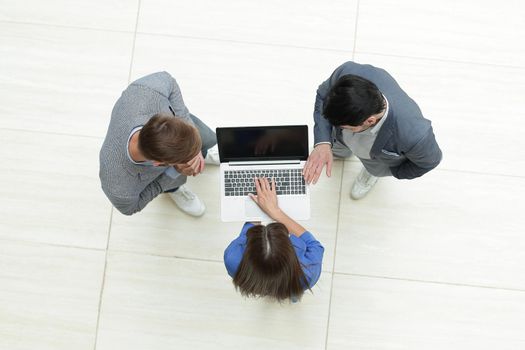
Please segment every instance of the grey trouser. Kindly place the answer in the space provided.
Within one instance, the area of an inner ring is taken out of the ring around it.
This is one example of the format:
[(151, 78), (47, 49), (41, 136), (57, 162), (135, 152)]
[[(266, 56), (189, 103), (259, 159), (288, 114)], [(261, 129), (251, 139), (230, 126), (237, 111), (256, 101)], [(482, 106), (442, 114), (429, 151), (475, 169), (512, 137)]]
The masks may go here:
[(217, 142), (216, 136), (214, 132), (205, 124), (197, 117), (190, 113), (190, 117), (198, 130), (201, 137), (202, 142), (202, 146), (201, 150), (203, 154), (203, 157), (206, 157), (208, 149), (214, 146)]
[[(370, 159), (365, 159), (359, 158), (363, 165), (369, 173), (374, 176), (379, 177), (392, 176), (391, 170), (386, 164)], [(342, 140), (336, 139), (337, 140), (333, 143), (332, 150), (333, 155), (340, 158), (348, 158), (352, 156), (352, 152), (349, 148)]]

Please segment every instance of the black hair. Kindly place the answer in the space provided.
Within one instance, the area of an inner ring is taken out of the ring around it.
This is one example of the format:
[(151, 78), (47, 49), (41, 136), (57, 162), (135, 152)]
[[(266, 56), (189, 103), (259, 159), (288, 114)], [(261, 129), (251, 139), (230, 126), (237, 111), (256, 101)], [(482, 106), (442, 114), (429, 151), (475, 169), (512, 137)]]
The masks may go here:
[(324, 117), (329, 120), (332, 125), (341, 126), (341, 125), (360, 126), (366, 119), (375, 114), (379, 113), (385, 109), (385, 102), (381, 93), (375, 84), (368, 80), (355, 75), (348, 74), (341, 77), (330, 90), (327, 95), (324, 102), (323, 113)]

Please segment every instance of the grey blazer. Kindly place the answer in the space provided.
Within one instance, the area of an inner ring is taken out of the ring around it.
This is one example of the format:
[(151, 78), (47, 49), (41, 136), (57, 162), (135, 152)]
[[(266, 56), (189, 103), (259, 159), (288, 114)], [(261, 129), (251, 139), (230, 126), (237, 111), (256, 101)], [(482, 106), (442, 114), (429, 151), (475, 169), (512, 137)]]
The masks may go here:
[(385, 70), (369, 65), (364, 65), (353, 62), (346, 62), (336, 69), (330, 77), (320, 85), (317, 91), (314, 113), (314, 143), (342, 141), (342, 128), (331, 125), (322, 115), (324, 101), (330, 89), (341, 76), (351, 74), (359, 76), (373, 82), (387, 99), (389, 103), (389, 112), (385, 121), (379, 132), (370, 152), (370, 156), (373, 161), (381, 162), (388, 165), (394, 177), (401, 179), (412, 179), (420, 176), (436, 167), (442, 159), (442, 153), (436, 141), (430, 121), (424, 118), (418, 106), (401, 88), (397, 83)]

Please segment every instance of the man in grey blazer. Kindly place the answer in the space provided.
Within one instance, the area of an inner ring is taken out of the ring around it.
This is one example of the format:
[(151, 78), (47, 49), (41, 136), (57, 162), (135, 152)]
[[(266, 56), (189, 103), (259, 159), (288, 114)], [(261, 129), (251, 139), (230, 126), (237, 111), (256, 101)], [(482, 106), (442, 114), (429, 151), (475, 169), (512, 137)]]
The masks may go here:
[(183, 211), (194, 216), (201, 216), (205, 210), (205, 205), (185, 184), (187, 176), (195, 176), (203, 171), (205, 163), (218, 164), (218, 155), (215, 147), (216, 141), (215, 133), (200, 120), (189, 112), (183, 101), (180, 89), (173, 77), (166, 72), (158, 72), (134, 81), (122, 94), (113, 109), (109, 126), (100, 154), (100, 178), (103, 191), (114, 206), (123, 214), (130, 215), (140, 211), (152, 200), (161, 193), (168, 193), (178, 207)]
[(441, 161), (442, 153), (436, 141), (430, 121), (424, 118), (417, 104), (404, 92), (393, 78), (385, 70), (369, 65), (364, 65), (353, 62), (346, 62), (335, 70), (328, 80), (322, 83), (317, 90), (314, 112), (314, 147), (303, 170), (306, 183), (316, 183), (325, 165), (327, 177), (331, 175), (331, 168), (334, 155), (338, 157), (350, 157), (353, 153), (358, 157), (364, 166), (354, 183), (350, 194), (353, 199), (363, 198), (376, 183), (378, 177), (391, 176), (400, 179), (411, 179), (421, 176), (436, 167)]

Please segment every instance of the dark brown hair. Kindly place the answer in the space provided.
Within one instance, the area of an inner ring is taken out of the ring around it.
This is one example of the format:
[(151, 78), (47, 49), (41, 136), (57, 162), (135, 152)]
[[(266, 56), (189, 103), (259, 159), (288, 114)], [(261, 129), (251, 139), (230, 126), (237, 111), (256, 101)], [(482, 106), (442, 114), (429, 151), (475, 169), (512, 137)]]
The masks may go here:
[(198, 130), (192, 125), (172, 115), (160, 113), (153, 116), (142, 128), (139, 135), (138, 146), (143, 155), (149, 160), (173, 164), (181, 164), (187, 162), (196, 156), (201, 149), (202, 143)]
[(279, 301), (283, 301), (289, 298), (300, 299), (304, 292), (309, 286), (295, 251), (290, 241), (286, 227), (280, 223), (272, 223), (266, 226), (257, 225), (250, 228), (247, 232), (247, 245), (238, 269), (233, 279), (233, 283), (243, 296), (268, 297)]

